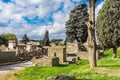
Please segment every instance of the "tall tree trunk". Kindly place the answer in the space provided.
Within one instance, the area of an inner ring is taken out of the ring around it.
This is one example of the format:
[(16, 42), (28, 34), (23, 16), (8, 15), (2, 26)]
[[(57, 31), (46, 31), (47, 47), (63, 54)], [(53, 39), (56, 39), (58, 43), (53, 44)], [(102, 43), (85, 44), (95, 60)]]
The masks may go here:
[(112, 58), (116, 58), (117, 56), (117, 47), (113, 47), (113, 53)]
[(89, 58), (88, 56), (90, 64), (90, 68), (95, 68), (97, 66), (96, 61), (96, 47), (95, 34), (95, 0), (89, 0), (90, 8), (90, 15), (89, 13), (90, 17), (90, 21), (88, 25), (88, 41), (87, 39), (88, 43), (88, 50)]

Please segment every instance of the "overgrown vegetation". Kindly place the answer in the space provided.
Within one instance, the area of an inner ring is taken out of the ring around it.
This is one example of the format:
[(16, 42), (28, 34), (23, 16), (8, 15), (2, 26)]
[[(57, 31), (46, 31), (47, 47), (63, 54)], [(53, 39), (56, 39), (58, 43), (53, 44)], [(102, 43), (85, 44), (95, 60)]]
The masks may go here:
[(97, 68), (91, 69), (89, 68), (89, 64), (88, 60), (82, 60), (78, 61), (79, 65), (74, 64), (66, 65), (61, 65), (54, 67), (37, 67), (39, 66), (25, 68), (25, 69), (18, 72), (13, 73), (15, 74), (10, 74), (6, 76), (6, 79), (5, 78), (0, 79), (0, 80), (9, 80), (7, 79), (12, 80), (44, 80), (49, 77), (54, 77), (59, 74), (67, 74), (71, 76), (75, 76), (77, 79), (78, 80), (87, 80), (85, 79), (90, 80), (119, 80), (120, 78), (120, 51), (118, 51), (118, 58), (114, 59), (111, 58), (112, 53), (112, 49), (108, 50), (105, 51), (105, 56), (99, 60), (97, 61), (98, 65), (98, 67)]

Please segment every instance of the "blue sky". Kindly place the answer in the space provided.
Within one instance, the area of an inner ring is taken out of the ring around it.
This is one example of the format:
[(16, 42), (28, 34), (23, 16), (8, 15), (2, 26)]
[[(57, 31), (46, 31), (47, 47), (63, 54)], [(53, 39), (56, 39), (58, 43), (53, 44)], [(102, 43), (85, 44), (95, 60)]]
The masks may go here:
[[(42, 39), (46, 30), (49, 30), (50, 38), (60, 38), (64, 39), (66, 35), (65, 34), (65, 23), (69, 18), (70, 11), (76, 6), (81, 3), (85, 3), (88, 4), (87, 1), (88, 0), (0, 0), (0, 34), (5, 33), (13, 33), (17, 35), (18, 39), (22, 39), (21, 38), (25, 33), (29, 36), (28, 37), (35, 39)], [(97, 2), (96, 9), (96, 14), (100, 10), (104, 2), (104, 0), (99, 0), (101, 1)], [(97, 17), (97, 14), (96, 15)]]

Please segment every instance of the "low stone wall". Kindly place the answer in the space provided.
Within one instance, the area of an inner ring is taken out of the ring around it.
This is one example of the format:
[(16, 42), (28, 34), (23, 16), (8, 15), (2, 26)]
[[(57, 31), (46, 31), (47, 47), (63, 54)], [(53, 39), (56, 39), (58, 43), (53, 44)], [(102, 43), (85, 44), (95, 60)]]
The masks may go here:
[(55, 66), (59, 65), (59, 58), (57, 57), (49, 58), (51, 57), (45, 56), (43, 57), (38, 59), (34, 58), (32, 60), (33, 64), (39, 66)]
[(31, 57), (40, 57), (44, 55), (45, 55), (47, 54), (41, 51), (43, 50), (38, 50), (29, 52), (25, 50), (22, 52), (18, 52), (20, 51), (16, 52), (15, 50), (13, 51), (4, 51), (0, 52), (0, 65), (6, 63), (4, 64), (8, 63), (21, 61), (30, 60), (33, 58)]
[[(88, 59), (88, 52), (81, 52), (77, 54), (76, 54), (78, 58), (83, 59)], [(102, 53), (101, 53), (98, 51), (96, 51), (96, 59), (99, 59)]]
[(14, 51), (3, 51), (1, 52), (0, 53), (0, 57), (11, 57), (16, 56), (16, 52)]
[(16, 56), (15, 51), (10, 51), (12, 52), (0, 52), (0, 63), (5, 63), (13, 61), (16, 61), (17, 60)]
[[(7, 64), (8, 62), (8, 64), (12, 62), (16, 62), (30, 59), (32, 57), (28, 56), (26, 57), (24, 56), (22, 57), (19, 55), (20, 56), (16, 55), (16, 51), (2, 51), (4, 52), (0, 52), (0, 64), (5, 64), (3, 63)], [(24, 55), (25, 55), (25, 54), (24, 53)]]
[[(0, 52), (0, 63), (6, 63), (19, 61), (30, 60), (34, 57), (40, 59), (38, 58), (43, 58), (43, 61), (46, 60), (49, 62), (50, 59), (50, 62), (52, 58), (53, 63), (55, 59), (56, 60), (58, 61), (58, 60), (53, 58), (55, 57), (59, 57), (59, 58), (59, 62), (62, 63), (65, 61), (66, 61), (66, 48), (62, 46), (57, 46), (55, 47), (48, 47), (42, 48), (38, 50), (30, 51), (28, 51), (24, 49), (17, 49), (13, 51), (10, 51)], [(44, 56), (47, 56), (47, 58), (51, 58), (49, 59), (44, 59)], [(43, 63), (47, 63), (45, 62), (47, 61), (43, 62)], [(54, 63), (52, 64), (54, 65)]]
[(79, 57), (81, 59), (88, 59), (88, 53), (86, 52), (81, 52), (77, 54), (76, 53), (77, 57)]
[(16, 54), (16, 52), (15, 51), (11, 51), (7, 52), (9, 51), (3, 51), (5, 52), (0, 52), (0, 63), (5, 63), (9, 62), (18, 61)]
[[(82, 52), (84, 51), (78, 53), (74, 54), (76, 53), (71, 54), (67, 54), (67, 61), (70, 62), (75, 62), (76, 60), (83, 59), (88, 59), (88, 52), (84, 52), (86, 51)], [(98, 51), (96, 51), (96, 59), (99, 59), (102, 55), (103, 57), (102, 53), (101, 53)]]

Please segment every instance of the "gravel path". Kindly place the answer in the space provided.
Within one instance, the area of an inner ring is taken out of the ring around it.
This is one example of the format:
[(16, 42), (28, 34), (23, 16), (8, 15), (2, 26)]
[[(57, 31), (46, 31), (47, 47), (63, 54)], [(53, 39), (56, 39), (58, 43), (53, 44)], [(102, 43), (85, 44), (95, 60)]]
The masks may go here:
[(30, 61), (22, 63), (20, 63), (11, 65), (1, 66), (0, 67), (0, 76), (3, 76), (7, 73), (13, 71), (19, 70), (24, 68), (27, 67), (33, 66), (32, 62)]

